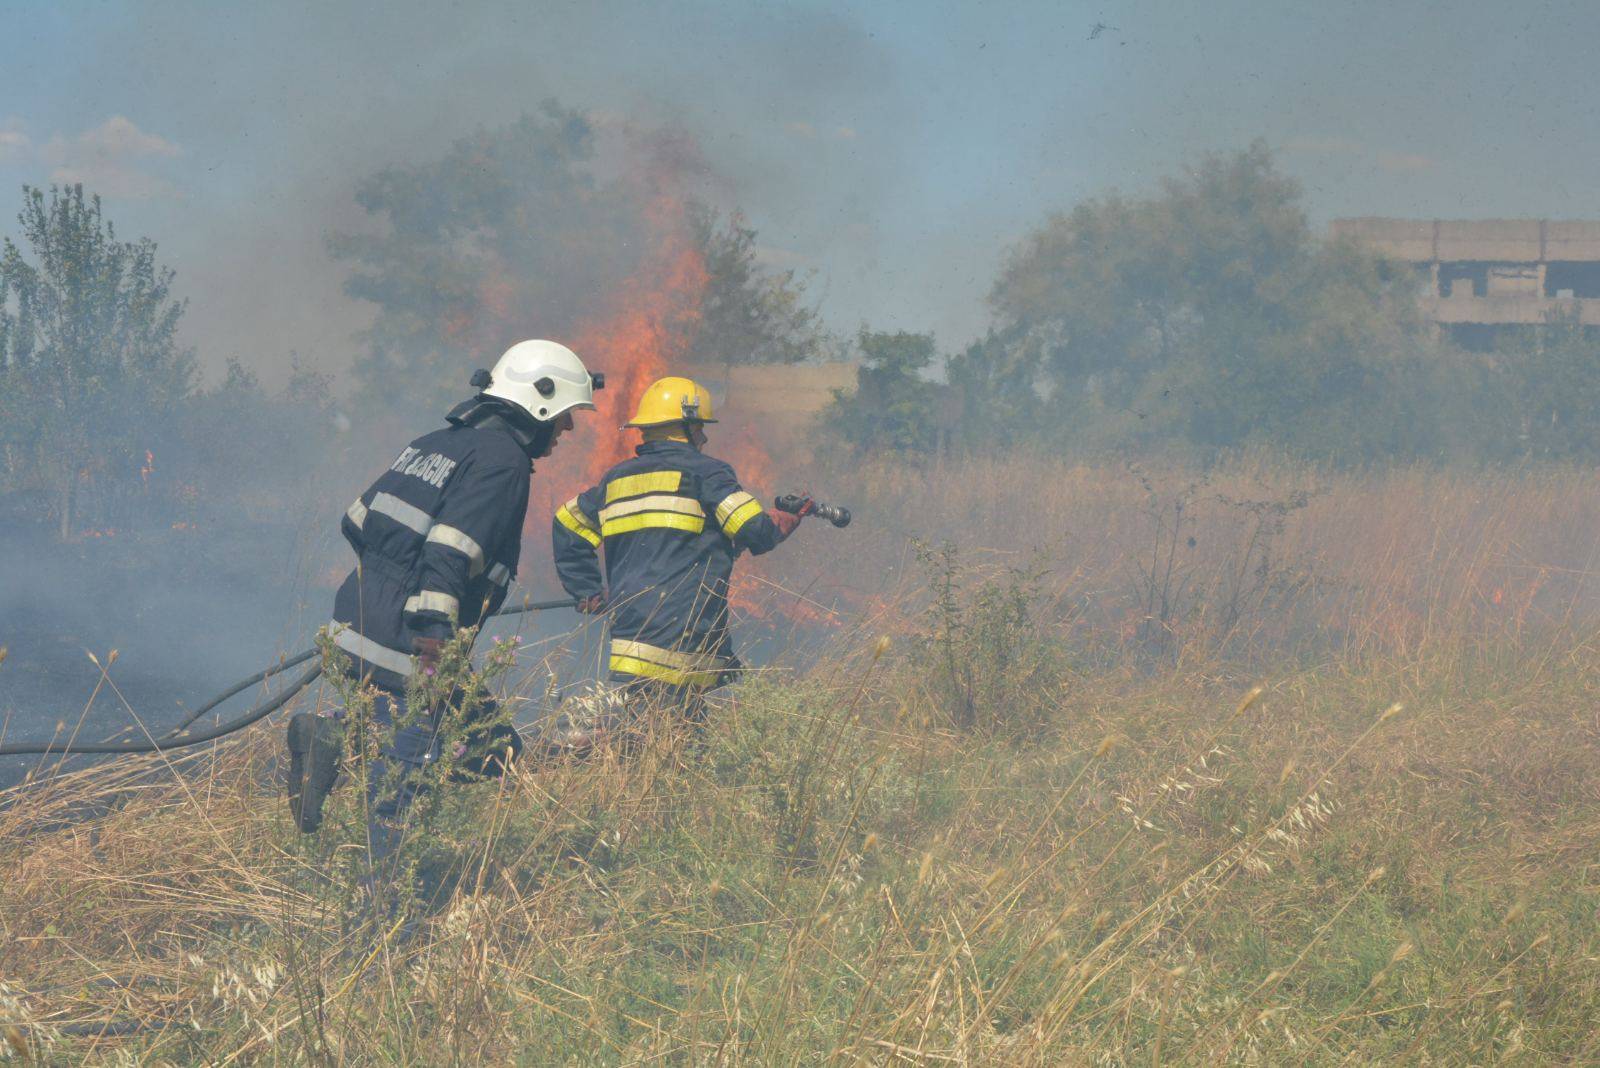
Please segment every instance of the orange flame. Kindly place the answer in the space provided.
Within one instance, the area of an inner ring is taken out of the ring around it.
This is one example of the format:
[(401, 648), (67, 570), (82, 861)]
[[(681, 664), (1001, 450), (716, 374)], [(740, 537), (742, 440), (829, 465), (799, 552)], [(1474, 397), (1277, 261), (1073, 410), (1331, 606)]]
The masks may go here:
[(637, 435), (616, 430), (631, 416), (633, 405), (649, 383), (672, 372), (688, 354), (710, 278), (703, 257), (693, 241), (683, 201), (670, 195), (657, 195), (646, 212), (651, 244), (648, 255), (618, 292), (613, 309), (577, 329), (573, 346), (590, 365), (607, 373), (607, 386), (596, 395), (597, 412), (580, 417), (587, 437), (584, 448), (556, 453), (552, 481), (568, 496), (596, 483), (608, 468), (631, 454)]

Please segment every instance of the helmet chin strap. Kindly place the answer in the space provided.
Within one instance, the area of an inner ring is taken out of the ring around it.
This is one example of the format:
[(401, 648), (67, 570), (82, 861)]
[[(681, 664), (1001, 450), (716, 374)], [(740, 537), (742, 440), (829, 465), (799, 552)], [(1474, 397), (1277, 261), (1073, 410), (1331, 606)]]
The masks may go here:
[(536, 419), (515, 405), (482, 393), (458, 405), (447, 414), (447, 421), (460, 426), (502, 429), (511, 435), (531, 461), (543, 458), (548, 452), (554, 436), (554, 424)]

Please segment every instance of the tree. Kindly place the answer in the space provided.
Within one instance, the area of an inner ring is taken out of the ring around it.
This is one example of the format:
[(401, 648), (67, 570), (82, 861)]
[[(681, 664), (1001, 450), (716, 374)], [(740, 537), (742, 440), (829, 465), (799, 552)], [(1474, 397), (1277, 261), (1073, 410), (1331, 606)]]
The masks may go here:
[(175, 334), (186, 304), (170, 296), (174, 271), (158, 265), (153, 241), (121, 242), (96, 196), (87, 198), (80, 184), (48, 192), (24, 185), (24, 207), (18, 218), (32, 263), (9, 237), (0, 246), (0, 461), (8, 490), (44, 494), (62, 540), (70, 538), (82, 520), (99, 523), (135, 490), (143, 454), (141, 436), (190, 392), (194, 374), (193, 352), (179, 348)]
[(1054, 217), (1024, 241), (1006, 264), (989, 297), (996, 327), (951, 368), (951, 379), (986, 385), (966, 392), (999, 406), (979, 422), (1012, 427), (1019, 416), (1049, 417), (1036, 431), (1052, 441), (1116, 447), (1177, 443), (1210, 450), (1260, 442), (1277, 442), (1311, 455), (1353, 461), (1384, 455), (1422, 456), (1441, 447), (1440, 408), (1431, 402), (1444, 360), (1418, 314), (1409, 268), (1312, 236), (1297, 183), (1277, 172), (1266, 146), (1259, 143), (1240, 153), (1208, 156), (1148, 199), (1101, 198)]
[(862, 451), (895, 450), (926, 453), (934, 451), (941, 441), (948, 388), (923, 376), (937, 354), (932, 334), (874, 332), (863, 328), (856, 339), (860, 357), (856, 390), (848, 395), (836, 389), (833, 402), (820, 418), (831, 433)]
[(410, 395), (433, 405), (459, 394), (469, 372), (524, 336), (574, 338), (614, 318), (618, 302), (655, 298), (656, 274), (678, 288), (667, 302), (666, 327), (682, 337), (685, 350), (708, 362), (793, 361), (809, 355), (823, 339), (814, 314), (804, 305), (802, 284), (790, 273), (766, 271), (755, 258), (754, 233), (736, 216), (725, 222), (687, 197), (681, 144), (664, 149), (641, 134), (600, 158), (600, 134), (586, 114), (551, 102), (505, 127), (474, 132), (433, 163), (384, 169), (361, 184), (356, 199), (376, 223), (375, 232), (334, 236), (332, 252), (353, 264), (347, 292), (378, 307), (367, 358), (357, 367), (375, 397)]
[(1552, 314), (1545, 323), (1506, 335), (1498, 347), (1497, 367), (1503, 408), (1511, 417), (1503, 449), (1505, 455), (1557, 460), (1591, 458), (1600, 452), (1600, 338), (1594, 329), (1580, 324), (1575, 314)]
[(704, 260), (707, 277), (692, 349), (698, 362), (723, 366), (742, 363), (797, 363), (816, 356), (824, 339), (818, 311), (805, 303), (805, 288), (792, 271), (769, 271), (758, 262), (755, 243), (757, 233), (737, 214), (724, 221), (717, 214), (699, 205), (691, 208), (695, 243)]

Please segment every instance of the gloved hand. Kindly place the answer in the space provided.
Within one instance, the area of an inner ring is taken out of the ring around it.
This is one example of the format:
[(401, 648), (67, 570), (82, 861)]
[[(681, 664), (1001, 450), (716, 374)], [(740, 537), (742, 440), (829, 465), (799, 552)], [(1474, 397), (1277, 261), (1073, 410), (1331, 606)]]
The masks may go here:
[(576, 610), (584, 614), (598, 614), (606, 608), (606, 598), (604, 593), (600, 593), (577, 601)]
[(427, 637), (417, 637), (413, 639), (413, 653), (416, 657), (424, 674), (428, 676), (434, 675), (437, 671), (442, 652), (446, 642), (442, 639)]
[(766, 510), (766, 514), (778, 529), (781, 541), (787, 539), (801, 522), (802, 516), (773, 508)]

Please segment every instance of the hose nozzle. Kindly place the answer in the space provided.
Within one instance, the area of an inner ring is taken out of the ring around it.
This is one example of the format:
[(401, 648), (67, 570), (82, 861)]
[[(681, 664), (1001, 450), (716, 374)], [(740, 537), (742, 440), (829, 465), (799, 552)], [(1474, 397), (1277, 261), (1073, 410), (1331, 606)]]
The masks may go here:
[(827, 521), (837, 528), (843, 528), (849, 525), (852, 517), (848, 508), (820, 503), (807, 495), (790, 495), (777, 496), (773, 506), (782, 511), (798, 515), (814, 515)]

